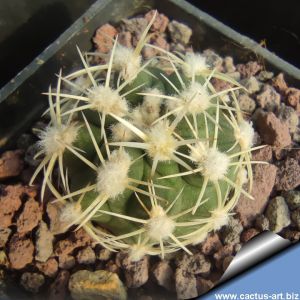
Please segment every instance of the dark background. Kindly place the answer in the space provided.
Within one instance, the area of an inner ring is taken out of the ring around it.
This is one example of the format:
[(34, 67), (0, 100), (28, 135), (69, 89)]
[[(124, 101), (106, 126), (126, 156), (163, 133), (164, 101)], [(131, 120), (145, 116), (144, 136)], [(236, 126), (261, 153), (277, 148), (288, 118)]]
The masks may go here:
[[(0, 0), (0, 87), (12, 78), (45, 48), (52, 42), (96, 0)], [(189, 0), (193, 4), (239, 32), (248, 36), (259, 42), (264, 42), (267, 48), (299, 68), (300, 66), (300, 0), (287, 0), (283, 1), (277, 0), (242, 0), (238, 1), (226, 0)]]

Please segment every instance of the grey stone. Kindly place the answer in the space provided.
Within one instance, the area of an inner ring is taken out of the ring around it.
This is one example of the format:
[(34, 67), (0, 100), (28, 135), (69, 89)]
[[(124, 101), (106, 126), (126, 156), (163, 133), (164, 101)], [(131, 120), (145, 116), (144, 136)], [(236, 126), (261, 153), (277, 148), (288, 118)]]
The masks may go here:
[(186, 25), (182, 23), (181, 23), (174, 20), (168, 24), (168, 29), (170, 33), (171, 39), (175, 42), (180, 43), (184, 45), (188, 44), (190, 40), (192, 34), (192, 30)]
[(283, 197), (284, 197), (287, 204), (290, 210), (292, 210), (296, 209), (300, 207), (300, 191), (292, 190), (283, 193)]
[(270, 223), (270, 230), (276, 233), (280, 232), (281, 230), (289, 225), (290, 225), (291, 220), (290, 219), (290, 215), (287, 204), (286, 203), (283, 197), (279, 196), (276, 197), (272, 199), (271, 199), (266, 210), (265, 214), (268, 219)]
[(268, 218), (267, 218), (263, 215), (259, 215), (258, 217), (257, 215), (255, 222), (255, 226), (258, 230), (262, 231), (266, 231), (269, 230), (269, 222)]
[(292, 223), (299, 231), (300, 229), (300, 208), (295, 209), (297, 210), (292, 211), (291, 216)]
[(248, 90), (249, 94), (252, 94), (258, 92), (260, 89), (261, 85), (257, 79), (253, 76), (251, 76), (251, 77), (243, 79), (240, 83)]
[(239, 105), (241, 110), (248, 113), (252, 113), (255, 109), (256, 107), (256, 103), (254, 99), (253, 99), (248, 95), (244, 93), (240, 93), (238, 97), (238, 99)]
[(83, 264), (91, 264), (95, 263), (96, 259), (96, 256), (94, 250), (89, 246), (85, 248), (80, 250), (77, 255), (77, 259), (78, 263)]
[(240, 235), (243, 229), (243, 227), (238, 219), (232, 218), (229, 219), (228, 225), (221, 230), (221, 240), (222, 240), (224, 244), (228, 244), (232, 245), (237, 244), (240, 242)]
[(46, 262), (53, 252), (53, 243), (54, 237), (52, 233), (49, 230), (46, 223), (42, 221), (41, 221), (38, 229), (36, 233), (36, 257), (35, 255), (36, 260), (42, 262)]
[(21, 285), (25, 288), (24, 289), (32, 293), (38, 293), (38, 292), (43, 284), (45, 283), (45, 279), (43, 275), (42, 274), (26, 272), (27, 273), (23, 273), (20, 280)]
[(297, 112), (290, 106), (288, 106), (283, 103), (282, 103), (279, 108), (279, 110), (277, 113), (278, 118), (287, 124), (289, 128), (290, 133), (295, 133), (298, 127), (299, 122), (299, 118)]

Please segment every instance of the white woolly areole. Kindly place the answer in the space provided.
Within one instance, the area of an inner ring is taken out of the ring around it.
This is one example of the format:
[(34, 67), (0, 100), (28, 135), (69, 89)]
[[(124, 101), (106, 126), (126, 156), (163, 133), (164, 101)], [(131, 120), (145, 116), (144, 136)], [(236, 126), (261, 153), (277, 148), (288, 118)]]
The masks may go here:
[(133, 49), (125, 47), (119, 44), (118, 44), (115, 49), (114, 55), (113, 62), (114, 67), (116, 70), (121, 72), (123, 78), (126, 80), (135, 78), (141, 66), (142, 59), (140, 55), (135, 55)]
[(131, 161), (130, 155), (121, 148), (118, 150), (114, 150), (111, 154), (110, 158), (105, 165), (101, 166), (98, 171), (97, 182), (97, 191), (111, 198), (115, 198), (119, 195), (123, 193), (128, 183), (128, 172), (130, 167)]
[(170, 160), (174, 151), (176, 150), (177, 146), (177, 140), (172, 136), (172, 132), (167, 123), (165, 122), (158, 122), (152, 127), (148, 130), (147, 135), (147, 142), (149, 146), (147, 150), (148, 153), (151, 158), (155, 158), (161, 161)]
[(47, 126), (46, 129), (39, 134), (40, 141), (38, 143), (39, 147), (43, 150), (46, 155), (60, 154), (64, 152), (65, 148), (68, 146), (72, 146), (76, 139), (78, 134), (79, 127), (73, 124), (68, 125), (62, 125), (58, 126), (58, 125)]
[(147, 247), (145, 245), (135, 244), (130, 246), (129, 255), (129, 260), (133, 262), (136, 262), (142, 259), (147, 253)]
[(168, 217), (164, 210), (161, 206), (157, 206), (153, 207), (150, 213), (150, 217), (146, 225), (148, 236), (152, 239), (156, 241), (159, 241), (168, 238), (175, 228), (175, 223), (172, 219)]
[(229, 165), (229, 161), (230, 161), (229, 157), (225, 154), (211, 147), (208, 151), (206, 158), (199, 164), (199, 167), (202, 168), (201, 172), (203, 176), (207, 177), (210, 181), (217, 181), (223, 179), (227, 172)]
[(90, 92), (88, 95), (89, 101), (92, 106), (92, 109), (96, 110), (99, 112), (106, 114), (112, 113), (116, 115), (121, 117), (125, 115), (128, 111), (128, 106), (126, 101), (125, 98), (121, 97), (117, 91), (110, 88), (110, 87), (101, 86), (91, 88)]
[(135, 136), (131, 130), (121, 123), (118, 123), (111, 126), (112, 137), (112, 141), (118, 142), (121, 141), (125, 142), (126, 141), (130, 141), (134, 140)]
[(59, 217), (60, 221), (63, 223), (71, 224), (74, 220), (79, 219), (79, 218), (81, 215), (82, 214), (81, 207), (78, 203), (74, 202), (67, 202), (61, 210)]
[[(162, 98), (153, 96), (146, 95), (148, 96), (144, 96), (144, 100), (142, 104), (134, 109), (131, 114), (131, 118), (132, 118), (135, 125), (142, 127), (147, 127), (151, 126), (152, 123), (160, 117), (160, 111), (162, 100)], [(150, 89), (152, 88), (145, 90), (145, 94), (146, 93), (157, 95), (161, 95), (161, 92), (156, 88)]]
[(176, 103), (172, 104), (175, 105), (175, 108), (179, 106), (184, 105), (187, 112), (191, 114), (198, 114), (203, 112), (207, 110), (210, 106), (210, 97), (209, 93), (206, 88), (201, 85), (200, 83), (196, 82), (194, 82), (187, 88), (182, 91), (179, 96), (182, 101), (169, 100), (168, 105), (173, 103), (169, 103), (172, 101)]
[(214, 231), (218, 231), (220, 229), (224, 226), (228, 224), (229, 220), (229, 215), (227, 211), (223, 209), (217, 209), (211, 212), (211, 220), (212, 226)]
[(238, 141), (240, 145), (242, 150), (247, 150), (251, 148), (253, 144), (254, 136), (254, 130), (252, 126), (252, 123), (250, 123), (244, 120), (242, 120), (239, 124), (238, 130), (237, 128), (235, 131), (235, 137), (237, 141)]
[(207, 70), (208, 68), (208, 66), (206, 62), (206, 58), (200, 54), (198, 53), (187, 53), (185, 56), (184, 60), (184, 64), (182, 66), (182, 70), (184, 74), (186, 77), (190, 78), (195, 75), (201, 75), (203, 71)]

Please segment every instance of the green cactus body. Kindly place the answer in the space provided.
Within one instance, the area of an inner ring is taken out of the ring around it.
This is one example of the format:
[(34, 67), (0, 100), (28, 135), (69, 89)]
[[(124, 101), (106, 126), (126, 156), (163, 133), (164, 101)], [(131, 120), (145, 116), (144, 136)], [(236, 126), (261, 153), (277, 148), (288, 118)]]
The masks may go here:
[[(251, 151), (253, 130), (250, 124), (242, 120), (242, 116), (234, 96), (234, 90), (241, 87), (236, 83), (235, 87), (219, 93), (215, 91), (210, 83), (210, 79), (215, 76), (233, 83), (233, 80), (207, 68), (203, 74), (188, 76), (185, 60), (170, 54), (169, 59), (173, 72), (168, 75), (159, 67), (159, 63), (141, 62), (134, 73), (132, 69), (140, 60), (138, 51), (126, 52), (129, 58), (121, 70), (114, 63), (125, 50), (119, 49), (116, 41), (107, 64), (99, 67), (100, 72), (94, 74), (91, 68), (80, 53), (85, 68), (78, 73), (91, 83), (88, 87), (78, 87), (74, 80), (78, 77), (73, 74), (64, 77), (60, 74), (56, 93), (49, 92), (51, 122), (50, 127), (58, 128), (62, 124), (75, 124), (79, 128), (66, 147), (57, 147), (57, 151), (47, 152), (44, 140), (47, 133), (41, 136), (42, 155), (46, 153), (47, 160), (43, 161), (36, 173), (45, 167), (45, 183), (57, 198), (66, 204), (66, 210), (63, 215), (69, 226), (85, 227), (90, 234), (100, 243), (110, 249), (117, 250), (123, 249), (129, 251), (133, 260), (138, 260), (143, 254), (164, 254), (182, 249), (189, 253), (187, 246), (191, 244), (201, 242), (210, 231), (216, 230), (225, 225), (241, 193), (249, 195), (243, 188), (246, 178), (246, 168), (251, 176)], [(51, 181), (51, 173), (57, 160), (63, 182), (60, 187)], [(62, 81), (77, 88), (78, 93), (60, 93)], [(60, 100), (63, 96), (69, 107), (62, 111)], [(52, 97), (57, 97), (55, 106)], [(131, 59), (136, 63), (130, 65)]]

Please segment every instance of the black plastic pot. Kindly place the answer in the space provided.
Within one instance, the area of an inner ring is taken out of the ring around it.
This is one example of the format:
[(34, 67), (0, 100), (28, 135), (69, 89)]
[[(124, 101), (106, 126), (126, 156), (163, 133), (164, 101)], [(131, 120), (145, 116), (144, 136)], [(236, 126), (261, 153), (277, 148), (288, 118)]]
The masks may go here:
[(250, 39), (239, 34), (193, 6), (182, 0), (125, 0), (121, 1), (111, 0), (98, 0), (81, 17), (53, 43), (46, 49), (30, 64), (12, 80), (0, 90), (0, 151), (13, 147), (17, 136), (31, 126), (40, 116), (47, 104), (47, 98), (40, 93), (47, 91), (49, 85), (56, 80), (54, 74), (58, 72), (61, 67), (65, 74), (81, 63), (77, 53), (76, 44), (84, 51), (92, 47), (91, 39), (96, 29), (105, 22), (116, 23), (125, 18), (147, 11), (152, 8), (158, 9), (162, 13), (166, 14), (169, 18), (184, 22), (190, 26), (193, 30), (192, 44), (194, 49), (201, 50), (208, 48), (215, 49), (221, 56), (232, 55), (236, 62), (246, 62), (252, 59), (263, 61), (267, 71), (284, 72), (287, 80), (291, 85), (300, 87), (300, 70), (279, 58)]

